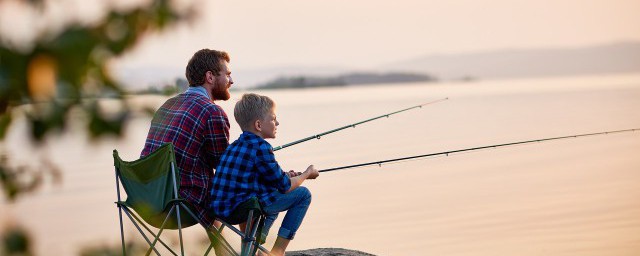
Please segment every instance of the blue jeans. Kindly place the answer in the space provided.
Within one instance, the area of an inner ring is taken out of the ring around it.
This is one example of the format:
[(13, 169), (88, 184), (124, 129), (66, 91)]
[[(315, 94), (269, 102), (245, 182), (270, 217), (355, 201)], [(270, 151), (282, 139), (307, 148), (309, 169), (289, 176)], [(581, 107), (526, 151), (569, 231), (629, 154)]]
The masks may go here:
[(278, 232), (278, 236), (291, 240), (294, 238), (296, 232), (300, 226), (309, 206), (311, 202), (311, 192), (305, 187), (301, 186), (288, 193), (284, 194), (278, 192), (274, 192), (276, 199), (273, 203), (262, 208), (266, 216), (263, 231), (263, 237), (266, 237), (271, 227), (278, 216), (279, 212), (287, 211), (281, 226)]

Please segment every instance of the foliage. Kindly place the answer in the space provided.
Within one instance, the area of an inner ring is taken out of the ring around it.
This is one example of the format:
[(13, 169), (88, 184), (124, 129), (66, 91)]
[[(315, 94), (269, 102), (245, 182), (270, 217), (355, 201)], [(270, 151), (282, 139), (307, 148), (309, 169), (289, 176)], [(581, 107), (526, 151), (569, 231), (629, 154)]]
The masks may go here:
[(43, 160), (45, 162), (43, 166), (39, 168), (35, 168), (27, 166), (9, 167), (8, 159), (6, 155), (0, 155), (0, 185), (2, 185), (3, 191), (6, 197), (11, 201), (16, 200), (19, 195), (33, 191), (41, 185), (45, 176), (50, 176), (52, 181), (58, 184), (61, 180), (61, 173), (56, 166), (47, 161)]
[[(100, 245), (102, 246), (97, 246), (85, 248), (81, 250), (80, 255), (83, 256), (118, 256), (123, 255), (122, 249), (120, 245), (116, 246)], [(126, 251), (124, 255), (143, 255), (148, 248), (144, 245), (139, 243), (130, 242), (125, 245)]]
[[(53, 165), (40, 158), (41, 168), (15, 167), (10, 164), (10, 148), (5, 149), (4, 141), (7, 131), (18, 113), (24, 113), (30, 125), (30, 133), (33, 140), (37, 143), (44, 141), (47, 135), (66, 128), (71, 112), (75, 115), (79, 112), (87, 117), (86, 128), (92, 138), (96, 139), (106, 135), (120, 135), (129, 116), (130, 109), (123, 97), (124, 92), (121, 84), (111, 76), (108, 65), (109, 61), (128, 52), (146, 36), (151, 33), (161, 31), (173, 25), (189, 21), (194, 16), (194, 7), (180, 8), (169, 0), (142, 1), (139, 6), (122, 10), (109, 7), (104, 16), (96, 21), (88, 24), (78, 20), (55, 28), (47, 28), (25, 47), (16, 45), (0, 33), (0, 184), (2, 192), (9, 201), (15, 200), (22, 194), (32, 191), (41, 184), (44, 176), (51, 175), (58, 181), (60, 174)], [(29, 239), (25, 230), (19, 229), (9, 229), (3, 233), (0, 251), (3, 255), (31, 255)], [(40, 0), (20, 0), (35, 12), (44, 13), (48, 1)], [(102, 97), (119, 98), (121, 107), (116, 110), (105, 109), (98, 103)], [(97, 249), (98, 254), (90, 252), (83, 253), (84, 255), (113, 255), (108, 253), (102, 254)], [(132, 246), (131, 250), (137, 250), (137, 246)]]
[[(123, 87), (110, 75), (108, 67), (109, 60), (122, 55), (135, 46), (143, 37), (151, 32), (162, 30), (172, 24), (188, 20), (186, 14), (191, 8), (186, 8), (180, 11), (167, 0), (155, 0), (128, 10), (110, 10), (101, 20), (85, 26), (79, 21), (69, 24), (57, 33), (46, 31), (36, 38), (31, 49), (24, 50), (14, 46), (7, 40), (0, 38), (0, 139), (3, 139), (14, 118), (16, 107), (23, 105), (28, 107), (24, 107), (33, 139), (38, 142), (43, 140), (47, 134), (64, 129), (69, 118), (68, 113), (73, 109), (78, 109), (88, 117), (87, 128), (92, 139), (111, 134), (119, 135), (129, 115), (129, 107), (124, 100), (120, 101), (121, 107), (115, 111), (107, 111), (100, 106), (98, 100), (106, 95), (116, 98), (123, 99)], [(11, 167), (3, 160), (0, 164), (0, 180), (6, 195), (11, 200), (28, 186), (17, 184), (21, 175), (31, 177), (33, 172), (21, 171)], [(34, 9), (42, 11), (43, 5), (42, 1), (28, 1)]]
[(30, 241), (29, 237), (25, 231), (21, 228), (14, 227), (10, 228), (3, 233), (1, 237), (2, 247), (0, 247), (0, 255), (15, 256), (26, 256), (33, 255), (31, 249)]
[(12, 108), (24, 104), (37, 104), (28, 115), (30, 121), (33, 138), (39, 141), (52, 130), (64, 129), (68, 113), (72, 107), (78, 106), (89, 115), (89, 133), (95, 137), (107, 134), (119, 134), (129, 109), (125, 101), (121, 101), (124, 107), (117, 113), (105, 113), (95, 99), (87, 101), (86, 96), (96, 97), (107, 94), (120, 99), (123, 93), (121, 85), (111, 76), (107, 65), (108, 61), (127, 52), (149, 32), (161, 30), (178, 21), (185, 19), (186, 15), (178, 11), (166, 0), (156, 0), (147, 5), (124, 11), (111, 10), (103, 19), (91, 25), (71, 24), (56, 35), (44, 33), (37, 38), (32, 49), (24, 52), (12, 46), (5, 40), (0, 41), (0, 135), (4, 135), (12, 119)]

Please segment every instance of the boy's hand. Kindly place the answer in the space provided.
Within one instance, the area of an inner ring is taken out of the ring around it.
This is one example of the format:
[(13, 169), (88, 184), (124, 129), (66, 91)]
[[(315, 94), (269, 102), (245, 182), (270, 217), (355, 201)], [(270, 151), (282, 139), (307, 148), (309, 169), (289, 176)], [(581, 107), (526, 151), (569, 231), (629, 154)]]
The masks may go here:
[(312, 165), (311, 165), (306, 169), (305, 173), (308, 173), (307, 179), (314, 179), (318, 177), (319, 175), (319, 173), (317, 169)]
[(290, 178), (298, 176), (302, 174), (301, 172), (297, 172), (293, 170), (290, 170), (290, 171), (286, 173), (289, 178), (290, 176)]

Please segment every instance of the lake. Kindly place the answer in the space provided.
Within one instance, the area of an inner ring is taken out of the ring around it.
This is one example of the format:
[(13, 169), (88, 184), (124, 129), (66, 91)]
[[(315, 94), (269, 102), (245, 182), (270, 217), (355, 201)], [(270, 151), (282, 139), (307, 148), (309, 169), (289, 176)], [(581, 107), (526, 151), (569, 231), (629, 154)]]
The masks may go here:
[[(627, 132), (483, 150), (460, 154), (324, 173), (318, 179), (304, 182), (313, 194), (313, 202), (290, 250), (329, 247), (354, 249), (381, 255), (636, 255), (640, 250), (640, 132)], [(462, 82), (395, 84), (292, 90), (253, 91), (270, 97), (277, 102), (278, 137), (270, 142), (276, 146), (369, 118), (446, 97), (450, 100), (381, 119), (277, 151), (276, 156), (283, 169), (304, 170), (310, 163), (321, 169), (366, 162), (496, 144), (604, 131), (640, 128), (640, 74)], [(0, 227), (19, 223), (32, 232), (38, 255), (75, 255), (81, 247), (104, 244), (119, 245), (119, 235), (112, 150), (117, 148), (124, 159), (133, 160), (139, 156), (149, 127), (150, 117), (138, 115), (128, 125), (124, 137), (89, 142), (81, 125), (70, 125), (68, 132), (50, 137), (45, 145), (35, 145), (27, 140), (27, 125), (20, 119), (12, 126), (5, 142), (13, 162), (27, 164), (38, 156), (48, 158), (63, 170), (63, 184), (53, 185), (49, 182), (38, 192), (11, 204), (1, 201)], [(243, 92), (235, 91), (229, 101), (220, 103), (232, 120), (231, 139), (235, 140), (241, 132), (232, 115), (233, 105)], [(138, 96), (129, 100), (136, 106), (149, 105), (156, 109), (167, 98), (160, 96)], [(188, 243), (199, 243), (203, 238), (193, 227), (187, 234)], [(132, 238), (135, 232), (129, 223), (125, 236)], [(273, 244), (277, 221), (267, 242)]]

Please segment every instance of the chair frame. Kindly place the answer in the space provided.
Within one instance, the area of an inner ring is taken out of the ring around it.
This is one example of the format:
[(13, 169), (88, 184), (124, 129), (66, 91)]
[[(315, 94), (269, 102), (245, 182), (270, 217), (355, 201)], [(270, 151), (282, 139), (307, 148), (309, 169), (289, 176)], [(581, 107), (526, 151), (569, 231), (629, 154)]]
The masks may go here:
[[(208, 255), (217, 239), (221, 246), (229, 255), (238, 256), (245, 256), (254, 255), (258, 249), (268, 254), (270, 252), (256, 241), (256, 235), (261, 228), (265, 220), (265, 216), (259, 212), (252, 210), (248, 214), (245, 231), (243, 232), (223, 220), (215, 219), (223, 224), (219, 228), (213, 227), (206, 227), (187, 205), (187, 202), (179, 197), (178, 192), (177, 176), (175, 164), (175, 158), (170, 162), (171, 170), (171, 181), (173, 188), (173, 200), (167, 203), (171, 207), (161, 226), (156, 233), (151, 230), (145, 223), (145, 221), (127, 206), (121, 199), (120, 187), (121, 175), (118, 166), (115, 166), (115, 171), (117, 198), (116, 204), (118, 209), (122, 250), (123, 255), (126, 255), (126, 247), (124, 233), (123, 211), (143, 237), (149, 246), (145, 256), (151, 255), (152, 250), (157, 255), (161, 255), (155, 247), (158, 241), (173, 255), (178, 256), (178, 254), (174, 251), (164, 242), (160, 238), (172, 214), (176, 217), (178, 228), (180, 247), (180, 255), (184, 256), (184, 246), (182, 232), (181, 208), (184, 210), (206, 230), (210, 243), (204, 255)], [(242, 238), (240, 255), (238, 254), (228, 242), (224, 238), (221, 233), (225, 226)], [(153, 243), (142, 229), (143, 228), (154, 237)], [(114, 157), (118, 154), (114, 149)]]

